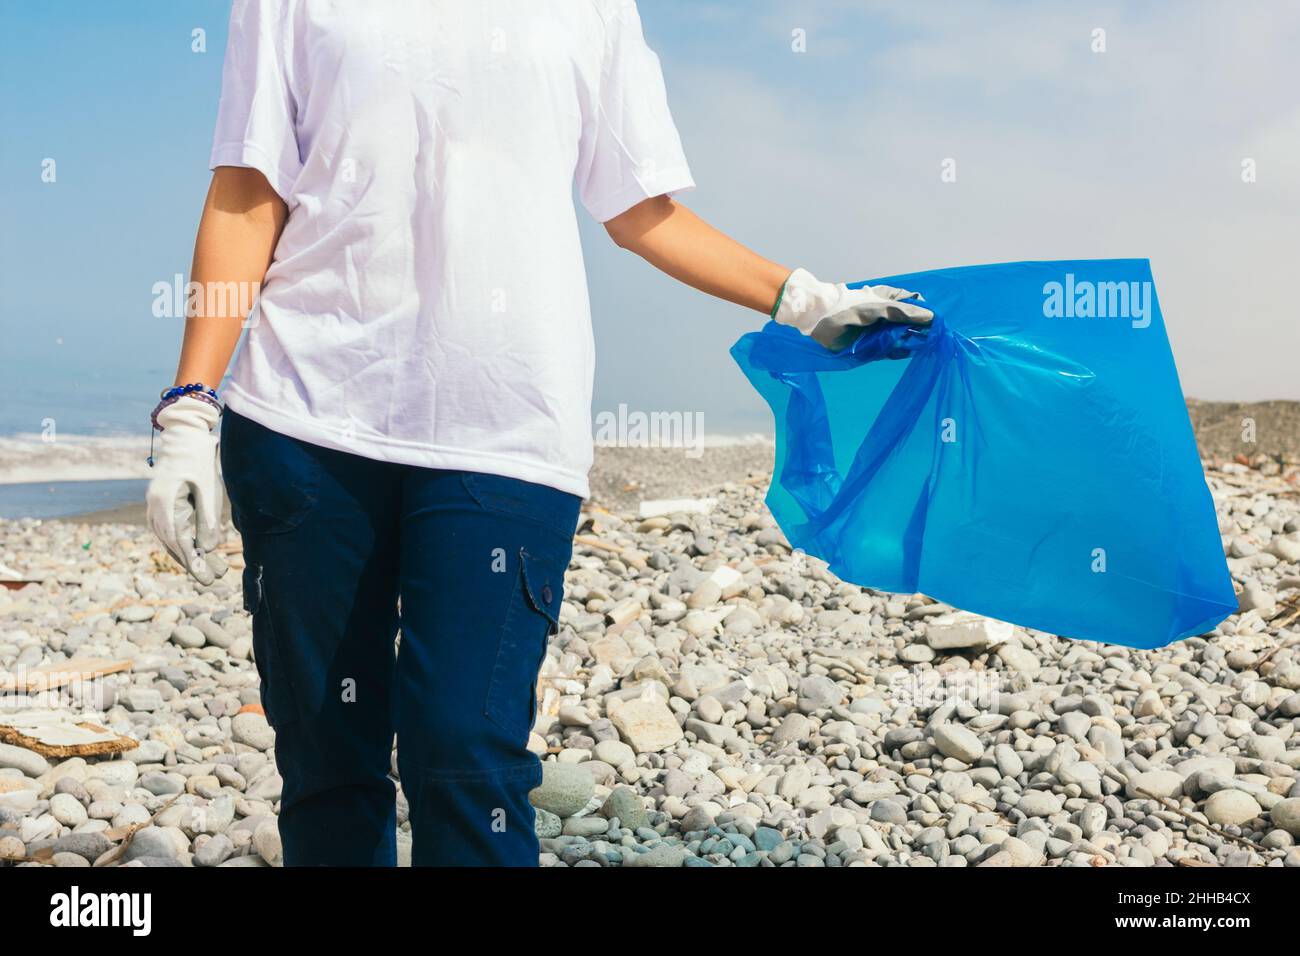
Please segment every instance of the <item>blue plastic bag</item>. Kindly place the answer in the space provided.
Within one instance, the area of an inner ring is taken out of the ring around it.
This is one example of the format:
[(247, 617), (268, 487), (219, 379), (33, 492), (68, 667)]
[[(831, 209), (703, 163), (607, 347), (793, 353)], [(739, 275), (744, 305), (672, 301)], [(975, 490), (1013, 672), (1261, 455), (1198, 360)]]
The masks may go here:
[(824, 560), (841, 579), (885, 591), (923, 593), (953, 606), (1059, 635), (1151, 649), (1207, 630), (1238, 609), (1213, 509), (1157, 300), (1147, 259), (1000, 263), (872, 279), (920, 293), (936, 317), (929, 329), (878, 323), (840, 354), (830, 352), (796, 330), (772, 323), (739, 339), (730, 353), (772, 409), (776, 427), (775, 471), (766, 502), (792, 546)]

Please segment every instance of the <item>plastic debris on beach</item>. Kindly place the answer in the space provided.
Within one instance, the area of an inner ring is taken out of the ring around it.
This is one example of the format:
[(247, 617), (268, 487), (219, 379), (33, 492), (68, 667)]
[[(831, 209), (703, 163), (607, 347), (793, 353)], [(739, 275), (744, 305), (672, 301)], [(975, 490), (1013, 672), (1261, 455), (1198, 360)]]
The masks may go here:
[(639, 503), (638, 516), (642, 519), (672, 515), (676, 513), (691, 514), (708, 514), (717, 503), (717, 498), (687, 498), (644, 500)]
[(886, 284), (918, 292), (937, 317), (929, 328), (877, 323), (841, 353), (832, 353), (792, 328), (772, 323), (739, 339), (730, 352), (774, 413), (777, 444), (767, 505), (793, 547), (824, 560), (842, 580), (890, 592), (920, 592), (964, 610), (1067, 637), (1149, 648), (1208, 631), (1239, 608), (1147, 259), (1024, 262), (956, 268), (894, 276), (854, 284)]

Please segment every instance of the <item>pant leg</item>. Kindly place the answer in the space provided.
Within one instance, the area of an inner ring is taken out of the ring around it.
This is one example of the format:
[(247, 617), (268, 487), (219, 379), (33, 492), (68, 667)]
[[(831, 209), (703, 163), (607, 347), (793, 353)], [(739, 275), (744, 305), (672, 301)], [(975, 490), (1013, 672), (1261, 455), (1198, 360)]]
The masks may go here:
[(541, 762), (525, 747), (535, 714), (536, 679), (550, 638), (557, 630), (564, 578), (581, 501), (578, 497), (542, 485), (479, 473), (412, 469), (403, 484), (401, 530), (401, 632), (395, 694), (398, 764), (413, 828), (413, 865), (537, 866), (539, 849), (528, 792), (541, 782)]
[(397, 489), (401, 468), (288, 438), (227, 409), (223, 417), (221, 460), (234, 518), (245, 547), (244, 595), (246, 608), (252, 612), (254, 651), (265, 712), (276, 732), (275, 755), (283, 783), (279, 820), (285, 865), (396, 865), (396, 790), (390, 777), (393, 735), (391, 700), (397, 620)]

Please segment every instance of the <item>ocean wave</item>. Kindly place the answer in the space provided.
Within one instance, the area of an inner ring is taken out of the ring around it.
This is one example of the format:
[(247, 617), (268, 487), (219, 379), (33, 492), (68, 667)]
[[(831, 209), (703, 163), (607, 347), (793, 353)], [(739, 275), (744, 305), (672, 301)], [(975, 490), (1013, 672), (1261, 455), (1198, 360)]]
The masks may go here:
[[(59, 435), (51, 442), (38, 433), (0, 436), (0, 484), (18, 484), (67, 481), (86, 481), (143, 478), (152, 476), (146, 460), (149, 451), (148, 436)], [(773, 443), (773, 435), (760, 433), (712, 434), (704, 436), (700, 444), (704, 447), (726, 447)]]
[(146, 459), (149, 452), (149, 436), (107, 436), (58, 434), (52, 441), (42, 434), (29, 433), (0, 436), (0, 484), (16, 484), (42, 482), (105, 480), (149, 477), (150, 471)]

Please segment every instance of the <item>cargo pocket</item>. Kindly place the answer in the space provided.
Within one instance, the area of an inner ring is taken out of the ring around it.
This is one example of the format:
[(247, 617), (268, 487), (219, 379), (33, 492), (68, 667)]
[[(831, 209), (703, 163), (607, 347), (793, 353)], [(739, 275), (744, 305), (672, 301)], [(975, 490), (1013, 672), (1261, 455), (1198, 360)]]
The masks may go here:
[(242, 580), (244, 609), (252, 615), (252, 638), (254, 662), (260, 681), (260, 698), (267, 722), (275, 729), (295, 719), (296, 711), (292, 691), (279, 654), (272, 617), (265, 595), (263, 569), (260, 563), (249, 562), (243, 570)]
[(499, 639), (498, 650), (485, 701), (485, 715), (519, 742), (525, 741), (535, 719), (538, 675), (545, 658), (550, 637), (558, 631), (560, 606), (563, 598), (563, 573), (568, 561), (537, 556), (520, 547), (518, 554), (519, 571)]

